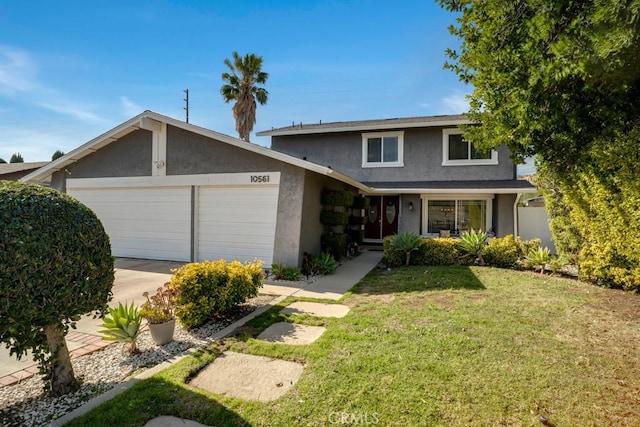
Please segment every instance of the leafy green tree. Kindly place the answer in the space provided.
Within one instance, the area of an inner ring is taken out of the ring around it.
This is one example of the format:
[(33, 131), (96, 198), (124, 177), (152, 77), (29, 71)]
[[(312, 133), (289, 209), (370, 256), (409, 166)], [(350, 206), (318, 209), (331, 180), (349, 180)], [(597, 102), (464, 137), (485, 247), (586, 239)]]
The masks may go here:
[(5, 160), (2, 158), (0, 158), (0, 164), (5, 164), (7, 163), (6, 160)]
[(32, 349), (34, 360), (38, 362), (53, 395), (59, 396), (75, 389), (77, 385), (64, 336), (82, 315), (91, 312), (104, 313), (111, 296), (114, 272), (109, 240), (100, 221), (91, 210), (66, 194), (41, 186), (3, 180), (0, 184), (0, 320), (0, 341), (10, 348), (10, 354), (20, 358)]
[(224, 63), (231, 71), (222, 73), (222, 78), (226, 83), (221, 87), (220, 91), (226, 104), (234, 100), (233, 112), (239, 137), (249, 143), (251, 132), (256, 121), (256, 110), (257, 102), (262, 105), (266, 104), (268, 96), (267, 90), (257, 85), (264, 85), (268, 77), (268, 73), (261, 71), (263, 58), (254, 54), (248, 54), (243, 57), (233, 51), (233, 62), (225, 58)]
[(469, 118), (482, 125), (466, 127), (465, 138), (480, 148), (493, 148), (503, 143), (510, 148), (516, 161), (535, 154), (541, 175), (539, 183), (552, 218), (551, 227), (557, 247), (574, 254), (583, 276), (600, 284), (635, 289), (640, 288), (640, 255), (640, 234), (628, 232), (638, 229), (638, 217), (632, 213), (640, 211), (640, 187), (636, 183), (640, 154), (640, 0), (616, 2), (601, 0), (513, 0), (438, 0), (448, 10), (458, 13), (457, 24), (450, 29), (462, 42), (459, 50), (448, 50), (450, 61), (445, 66), (456, 72), (462, 81), (471, 85)]
[(12, 163), (22, 163), (25, 161), (20, 153), (14, 153), (11, 157), (9, 162)]
[(53, 154), (51, 160), (54, 161), (59, 158), (63, 156), (64, 156), (65, 153), (60, 150), (56, 150)]
[(454, 12), (459, 12), (458, 25), (449, 29), (462, 40), (460, 51), (448, 50), (451, 61), (446, 65), (458, 74), (461, 80), (473, 86), (473, 92), (470, 96), (470, 118), (483, 126), (468, 127), (465, 137), (480, 148), (493, 148), (501, 144), (509, 146), (517, 160), (533, 154), (558, 172), (567, 172), (591, 160), (585, 151), (599, 138), (611, 139), (619, 132), (628, 132), (637, 125), (640, 114), (640, 28), (638, 23), (640, 0), (617, 2), (599, 0), (517, 0), (511, 1), (489, 0), (440, 0), (441, 5)]

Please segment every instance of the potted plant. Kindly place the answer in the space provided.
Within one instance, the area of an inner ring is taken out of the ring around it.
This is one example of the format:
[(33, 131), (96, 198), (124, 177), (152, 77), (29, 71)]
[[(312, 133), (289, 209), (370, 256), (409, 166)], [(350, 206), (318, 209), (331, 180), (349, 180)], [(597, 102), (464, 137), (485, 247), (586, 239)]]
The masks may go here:
[(169, 283), (165, 283), (164, 287), (158, 287), (155, 295), (151, 295), (147, 292), (143, 292), (143, 296), (147, 298), (147, 301), (143, 303), (140, 309), (140, 313), (143, 318), (147, 320), (153, 340), (158, 345), (166, 344), (172, 341), (175, 327), (175, 320), (174, 309), (177, 301), (176, 294), (169, 286)]

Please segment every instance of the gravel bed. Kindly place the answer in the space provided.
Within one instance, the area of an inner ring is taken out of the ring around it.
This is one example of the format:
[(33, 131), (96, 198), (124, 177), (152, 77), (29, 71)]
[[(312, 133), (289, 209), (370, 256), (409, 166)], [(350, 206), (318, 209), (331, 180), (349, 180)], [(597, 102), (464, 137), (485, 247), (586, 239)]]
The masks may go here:
[(189, 331), (185, 330), (177, 322), (173, 342), (162, 346), (155, 345), (148, 330), (139, 335), (138, 344), (141, 354), (129, 355), (125, 344), (115, 343), (100, 351), (72, 359), (75, 376), (81, 383), (79, 390), (61, 397), (55, 398), (46, 395), (43, 390), (43, 383), (39, 375), (35, 375), (15, 385), (0, 387), (0, 427), (26, 426), (46, 426), (49, 422), (62, 416), (80, 406), (85, 402), (105, 392), (123, 382), (133, 373), (156, 365), (174, 357), (185, 354), (189, 349), (205, 345), (214, 341), (211, 336), (258, 308), (267, 304), (277, 297), (269, 295), (260, 295), (239, 306), (226, 316)]

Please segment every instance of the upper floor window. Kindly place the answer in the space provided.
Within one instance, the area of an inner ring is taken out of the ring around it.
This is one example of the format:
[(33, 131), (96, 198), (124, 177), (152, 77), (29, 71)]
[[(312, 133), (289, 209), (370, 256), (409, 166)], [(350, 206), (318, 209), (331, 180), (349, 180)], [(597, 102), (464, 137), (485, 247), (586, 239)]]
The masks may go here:
[(362, 167), (403, 167), (403, 140), (404, 132), (386, 132), (384, 133), (367, 133), (362, 135)]
[(443, 166), (468, 165), (498, 165), (498, 155), (496, 150), (482, 151), (477, 149), (469, 142), (464, 140), (461, 129), (443, 129)]

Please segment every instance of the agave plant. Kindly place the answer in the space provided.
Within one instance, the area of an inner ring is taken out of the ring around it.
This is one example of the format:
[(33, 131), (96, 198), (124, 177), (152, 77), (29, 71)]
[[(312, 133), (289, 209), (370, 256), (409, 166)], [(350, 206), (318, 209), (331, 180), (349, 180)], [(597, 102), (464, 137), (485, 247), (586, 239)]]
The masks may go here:
[(408, 266), (410, 262), (411, 253), (419, 249), (424, 243), (423, 239), (419, 235), (409, 232), (401, 232), (395, 236), (392, 242), (392, 246), (396, 248), (405, 252), (405, 265)]
[(461, 241), (459, 242), (459, 246), (461, 250), (473, 256), (477, 259), (479, 265), (485, 265), (483, 255), (487, 241), (487, 234), (480, 230), (476, 231), (472, 229), (471, 231), (462, 233), (461, 237)]
[(317, 257), (315, 257), (313, 261), (315, 270), (321, 274), (333, 274), (337, 268), (337, 264), (335, 258), (330, 254), (325, 252), (321, 252)]
[(99, 331), (103, 336), (103, 340), (130, 343), (130, 354), (141, 353), (137, 346), (137, 339), (140, 332), (140, 328), (142, 320), (142, 316), (132, 302), (130, 306), (125, 303), (124, 307), (119, 301), (117, 308), (109, 307), (109, 314), (103, 320), (103, 329)]
[(527, 254), (525, 258), (525, 264), (530, 267), (535, 269), (540, 268), (540, 273), (544, 274), (547, 265), (550, 261), (551, 257), (549, 248), (545, 247), (538, 247), (538, 248), (530, 250)]

